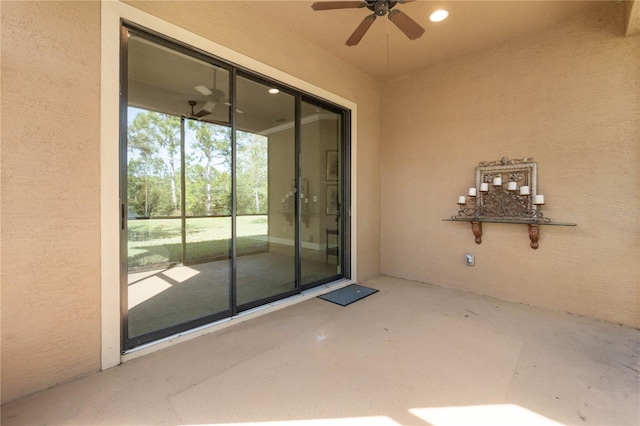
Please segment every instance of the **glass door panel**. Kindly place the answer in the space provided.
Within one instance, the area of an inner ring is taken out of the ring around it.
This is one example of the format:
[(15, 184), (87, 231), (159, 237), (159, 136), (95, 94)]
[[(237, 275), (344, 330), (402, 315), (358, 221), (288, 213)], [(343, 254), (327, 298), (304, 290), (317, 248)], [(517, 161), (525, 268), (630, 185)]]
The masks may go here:
[(269, 86), (241, 77), (237, 77), (236, 186), (236, 213), (237, 247), (236, 280), (237, 304), (240, 310), (247, 309), (296, 290), (295, 267), (296, 262), (295, 201), (295, 97), (281, 92), (269, 93)]
[(300, 230), (302, 247), (301, 266), (301, 282), (303, 286), (317, 282), (325, 282), (336, 277), (341, 271), (340, 255), (342, 251), (341, 246), (341, 189), (342, 185), (340, 156), (341, 140), (341, 115), (323, 108), (306, 102), (302, 102), (301, 150), (300, 161), (301, 175), (308, 186), (307, 194), (301, 199), (302, 203), (303, 225)]
[(182, 226), (180, 218), (180, 121), (178, 117), (135, 107), (128, 107), (127, 194), (128, 218), (127, 222), (128, 288), (129, 336), (139, 336), (173, 324), (173, 319), (165, 312), (158, 312), (153, 306), (165, 306), (170, 303), (172, 287), (168, 273), (173, 268), (182, 263), (182, 253), (181, 246)]
[(231, 177), (231, 134), (229, 120), (229, 71), (132, 31), (127, 39), (127, 81), (126, 186), (128, 218), (127, 223), (127, 278), (125, 346), (152, 340), (173, 331), (208, 322), (230, 311)]
[(185, 216), (185, 258), (184, 265), (197, 274), (193, 276), (189, 311), (192, 318), (204, 317), (213, 313), (230, 310), (230, 286), (232, 227), (231, 214), (231, 131), (230, 126), (192, 119), (185, 119), (185, 198), (184, 202)]

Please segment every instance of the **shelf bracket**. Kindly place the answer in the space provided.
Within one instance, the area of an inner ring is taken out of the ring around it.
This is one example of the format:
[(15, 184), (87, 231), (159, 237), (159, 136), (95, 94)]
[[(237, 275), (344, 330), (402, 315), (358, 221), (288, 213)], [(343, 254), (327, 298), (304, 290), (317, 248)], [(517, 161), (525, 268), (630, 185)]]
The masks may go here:
[(475, 241), (477, 245), (482, 243), (482, 223), (473, 221), (471, 223), (472, 231), (475, 237)]
[(530, 224), (528, 225), (529, 229), (529, 237), (531, 242), (530, 247), (535, 250), (536, 248), (537, 250), (539, 246), (538, 242), (539, 238), (539, 226), (536, 224)]

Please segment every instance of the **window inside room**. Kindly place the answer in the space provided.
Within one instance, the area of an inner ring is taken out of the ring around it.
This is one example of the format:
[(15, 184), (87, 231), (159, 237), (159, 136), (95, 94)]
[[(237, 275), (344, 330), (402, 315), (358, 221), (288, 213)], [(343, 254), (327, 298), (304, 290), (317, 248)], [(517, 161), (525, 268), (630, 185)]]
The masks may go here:
[(348, 128), (350, 111), (191, 48), (130, 25), (123, 25), (121, 51), (121, 239), (121, 293), (123, 350), (204, 325), (350, 275), (348, 225), (343, 216), (349, 207)]

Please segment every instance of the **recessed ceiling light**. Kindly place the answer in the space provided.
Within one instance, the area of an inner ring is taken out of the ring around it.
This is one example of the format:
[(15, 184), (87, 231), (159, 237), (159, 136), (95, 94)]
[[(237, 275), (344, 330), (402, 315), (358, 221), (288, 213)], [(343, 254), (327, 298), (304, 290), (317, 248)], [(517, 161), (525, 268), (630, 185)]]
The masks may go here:
[(275, 94), (279, 93), (279, 90), (276, 88), (271, 88), (267, 91), (271, 94)]
[(444, 20), (448, 17), (449, 13), (445, 10), (444, 9), (440, 9), (435, 11), (430, 15), (429, 20), (433, 22), (440, 22)]

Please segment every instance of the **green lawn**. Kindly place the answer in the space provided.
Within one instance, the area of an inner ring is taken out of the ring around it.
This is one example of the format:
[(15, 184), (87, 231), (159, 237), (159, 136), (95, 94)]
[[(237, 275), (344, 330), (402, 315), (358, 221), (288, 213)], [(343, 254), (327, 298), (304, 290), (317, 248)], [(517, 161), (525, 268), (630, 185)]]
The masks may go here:
[[(231, 218), (227, 217), (220, 218), (202, 218), (186, 219), (186, 237), (187, 245), (185, 262), (182, 262), (181, 219), (162, 219), (128, 220), (128, 263), (129, 271), (137, 271), (165, 266), (178, 263), (193, 264), (228, 258), (229, 256), (231, 233)], [(268, 219), (266, 215), (257, 216), (237, 216), (238, 255), (264, 252), (268, 250), (267, 234), (268, 230)]]

